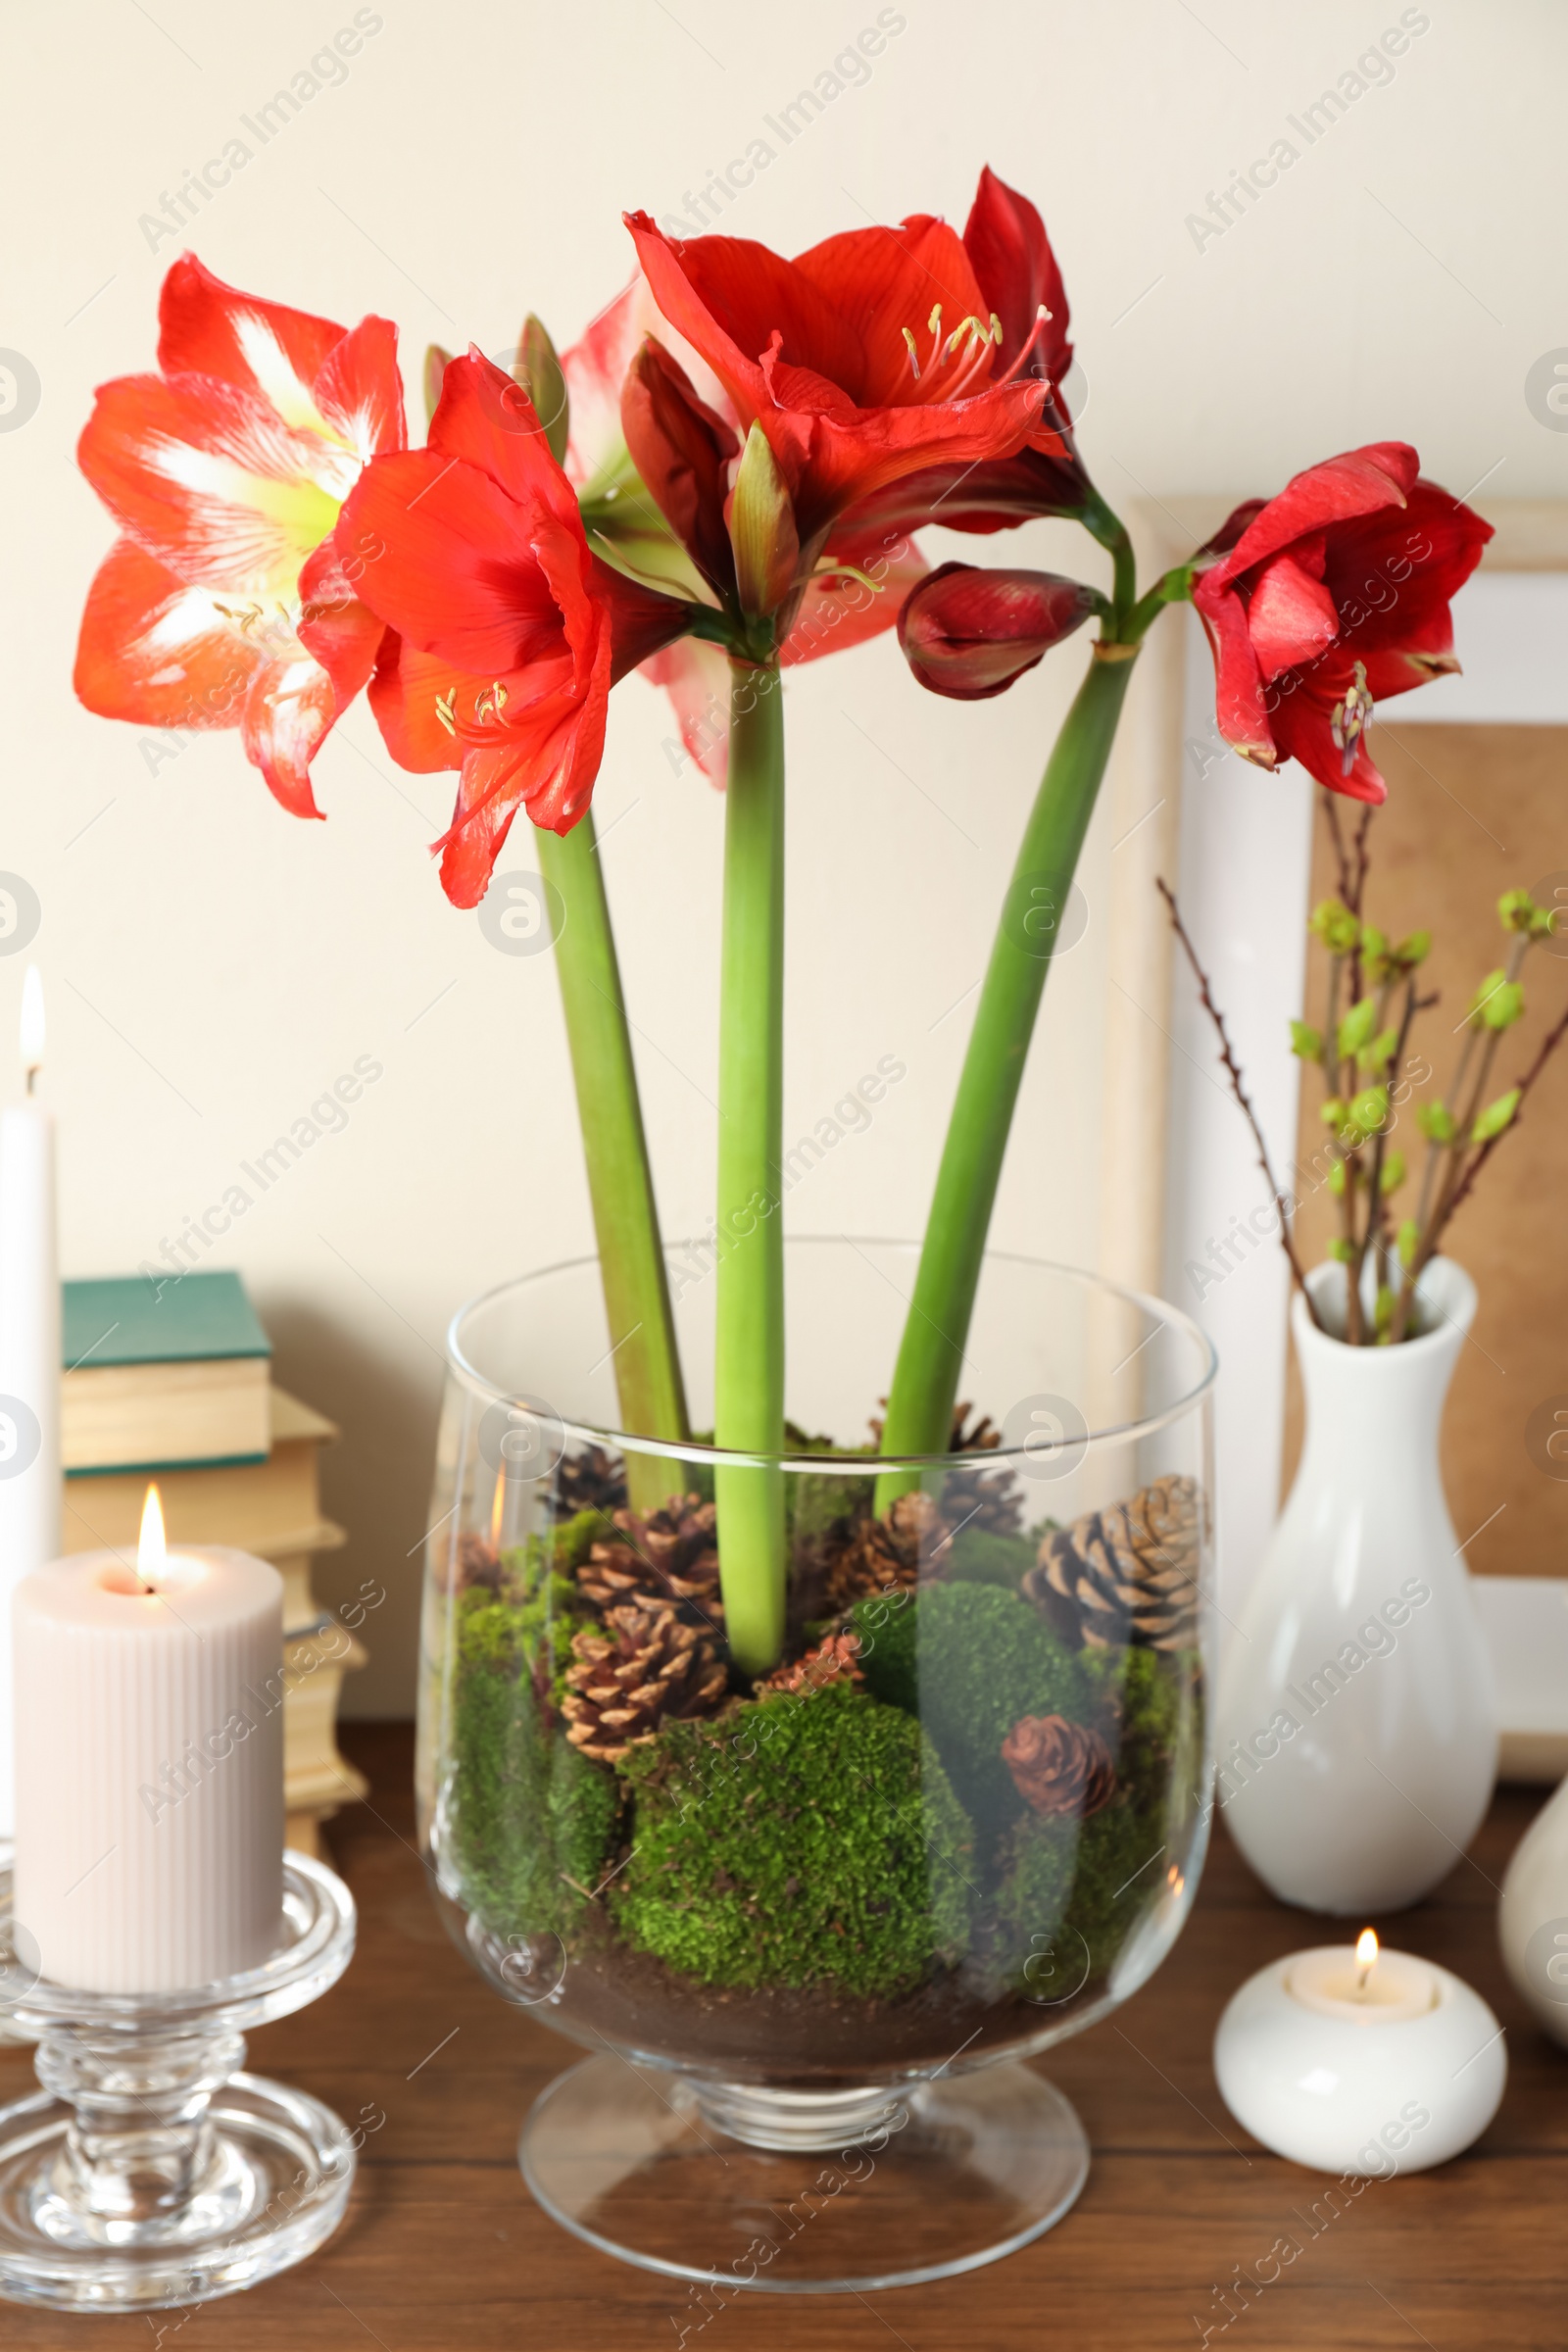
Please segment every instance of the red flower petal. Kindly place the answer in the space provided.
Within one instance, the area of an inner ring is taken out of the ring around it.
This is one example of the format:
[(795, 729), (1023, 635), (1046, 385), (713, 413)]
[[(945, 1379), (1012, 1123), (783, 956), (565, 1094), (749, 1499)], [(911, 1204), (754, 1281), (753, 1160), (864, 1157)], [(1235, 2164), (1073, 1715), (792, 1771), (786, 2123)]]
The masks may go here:
[(207, 591), (187, 585), (133, 540), (120, 540), (93, 579), (82, 620), (74, 679), (74, 690), (86, 709), (107, 717), (175, 729), (217, 729), (238, 725), (251, 681), (267, 663), (267, 655), (219, 612)]
[[(785, 346), (783, 357), (824, 371), (859, 408), (877, 408), (918, 399), (922, 405), (954, 398), (978, 345), (964, 333), (950, 352), (948, 343), (963, 321), (973, 319), (988, 327), (990, 312), (964, 245), (945, 221), (926, 216), (910, 216), (897, 229), (880, 225), (837, 235), (800, 255), (793, 271), (821, 294), (834, 313), (836, 338), (848, 328), (858, 348), (849, 366), (829, 365), (829, 354)], [(919, 375), (912, 370), (905, 329), (914, 335)], [(989, 358), (975, 388), (982, 388), (993, 365)], [(934, 328), (929, 322), (938, 307), (942, 316)]]
[(269, 787), (283, 808), (296, 816), (315, 818), (322, 815), (315, 802), (309, 774), (310, 761), (333, 723), (337, 708), (330, 678), (314, 661), (305, 656), (295, 661), (270, 662), (254, 677), (240, 723), (246, 757), (260, 768)]
[(1342, 751), (1332, 742), (1331, 715), (1334, 699), (1323, 700), (1318, 693), (1301, 689), (1285, 695), (1270, 714), (1281, 757), (1297, 760), (1325, 789), (1365, 803), (1380, 804), (1388, 797), (1386, 784), (1370, 756), (1364, 735), (1357, 744), (1349, 775), (1345, 774)]
[(1005, 375), (1036, 332), (1041, 305), (1052, 315), (1026, 365), (1059, 387), (1072, 363), (1068, 306), (1062, 279), (1038, 209), (1026, 198), (1006, 185), (987, 165), (983, 170), (962, 240), (988, 310), (995, 313), (1003, 326), (1003, 339), (997, 355), (995, 373)]
[(519, 807), (524, 808), (535, 824), (564, 835), (578, 821), (587, 806), (602, 758), (608, 702), (610, 648), (606, 631), (586, 693), (572, 688), (540, 704), (530, 714), (528, 725), (492, 749), (469, 750), (464, 760), (453, 825), (435, 846), (442, 852), (441, 880), (449, 900), (458, 906), (475, 906), (484, 895), (497, 858)]
[(1267, 502), (1231, 549), (1204, 577), (1200, 588), (1214, 595), (1241, 574), (1307, 533), (1387, 508), (1403, 506), (1420, 469), (1416, 451), (1404, 443), (1382, 443), (1346, 453), (1297, 474), (1277, 497)]
[(446, 368), (441, 398), (430, 424), (427, 449), (479, 469), (518, 507), (538, 507), (580, 539), (582, 534), (576, 497), (550, 450), (544, 431), (526, 395), (514, 379), (475, 349)]
[(276, 603), (292, 599), (302, 560), (332, 528), (352, 465), (334, 490), (318, 477), (333, 461), (319, 438), (292, 430), (258, 397), (208, 378), (123, 377), (101, 387), (77, 453), (82, 471), (124, 528), (185, 578), (226, 592), (238, 605), (253, 601), (270, 613)]
[(1270, 681), (1286, 668), (1315, 658), (1335, 642), (1341, 626), (1334, 599), (1288, 552), (1274, 558), (1257, 572), (1247, 607), (1247, 629), (1262, 679)]
[(780, 656), (783, 667), (808, 662), (864, 643), (895, 626), (907, 594), (929, 574), (925, 559), (905, 534), (891, 532), (864, 543), (834, 538), (826, 564), (836, 558), (877, 583), (875, 590), (852, 572), (820, 568), (808, 587)]
[(749, 423), (770, 400), (760, 360), (778, 333), (785, 363), (811, 368), (836, 385), (858, 376), (859, 345), (828, 298), (784, 260), (754, 241), (711, 236), (678, 242), (667, 239), (646, 213), (626, 216), (648, 282), (662, 313), (710, 367), (731, 397), (743, 423)]
[(1265, 704), (1258, 664), (1248, 633), (1246, 609), (1240, 597), (1230, 593), (1207, 604), (1195, 593), (1194, 602), (1207, 636), (1216, 665), (1216, 724), (1221, 737), (1244, 758), (1270, 768), (1276, 763), (1277, 752)]
[(701, 402), (733, 422), (728, 396), (710, 368), (662, 315), (640, 270), (617, 298), (596, 317), (577, 342), (560, 356), (569, 397), (569, 440), (564, 468), (574, 488), (592, 497), (603, 478), (613, 474), (624, 453), (620, 404), (622, 386), (634, 356), (648, 335), (655, 335), (691, 381)]
[(384, 623), (354, 594), (354, 581), (364, 567), (344, 566), (334, 539), (327, 540), (308, 561), (299, 578), (303, 612), (298, 633), (303, 646), (326, 671), (332, 682), (339, 713), (368, 682), (384, 632)]
[(660, 511), (714, 590), (735, 592), (734, 557), (724, 517), (729, 463), (739, 455), (739, 441), (722, 418), (700, 400), (685, 373), (651, 337), (633, 358), (621, 394), (622, 424), (629, 457)]
[(401, 636), (465, 672), (494, 678), (562, 650), (562, 612), (540, 560), (540, 542), (547, 531), (559, 541), (565, 535), (528, 508), (520, 506), (478, 466), (432, 451), (388, 454), (369, 466), (344, 505), (338, 544), (363, 544), (370, 552), (359, 590), (362, 600)]
[(401, 380), (396, 354), (397, 329), (391, 321), (368, 315), (330, 353), (315, 382), (315, 400), (324, 421), (339, 433), (364, 463), (378, 452), (404, 447), (407, 438)]
[(722, 647), (689, 637), (653, 656), (641, 665), (640, 675), (668, 694), (685, 753), (715, 787), (723, 790), (727, 777), (730, 679), (730, 663)]
[(192, 373), (221, 380), (272, 405), (287, 423), (306, 422), (316, 407), (311, 390), (321, 368), (347, 330), (330, 320), (242, 293), (212, 274), (193, 255), (185, 254), (171, 267), (161, 290), (158, 364), (166, 375)]
[[(950, 353), (947, 339), (979, 303), (979, 290), (962, 245), (944, 224), (915, 216), (901, 232), (877, 228), (828, 240), (793, 265), (747, 241), (712, 237), (672, 244), (644, 214), (626, 217), (653, 292), (665, 316), (693, 343), (726, 386), (743, 420), (760, 421), (793, 499), (801, 545), (810, 550), (843, 511), (905, 475), (948, 460), (963, 463), (1012, 456), (1039, 426), (1044, 388), (1036, 378), (984, 390), (994, 346), (963, 334)], [(925, 353), (919, 376), (909, 365), (906, 326)], [(917, 277), (925, 288), (920, 307), (906, 318)], [(944, 303), (940, 331), (930, 320), (937, 301)], [(948, 303), (965, 306), (953, 318)]]

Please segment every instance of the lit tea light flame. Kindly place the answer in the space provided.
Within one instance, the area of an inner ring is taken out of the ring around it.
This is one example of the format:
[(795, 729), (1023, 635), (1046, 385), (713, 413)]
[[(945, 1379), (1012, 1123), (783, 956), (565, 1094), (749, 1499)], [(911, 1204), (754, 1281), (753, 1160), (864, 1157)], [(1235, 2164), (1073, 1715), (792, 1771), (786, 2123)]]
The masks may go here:
[(1379, 1942), (1375, 1932), (1369, 1927), (1359, 1935), (1355, 1948), (1355, 1959), (1357, 1971), (1356, 1997), (1364, 1996), (1379, 1955)]
[(31, 1094), (44, 1057), (46, 1032), (44, 999), (41, 978), (37, 967), (29, 963), (24, 972), (20, 1022), (20, 1054), (25, 1075), (26, 1091)]
[(164, 1518), (158, 1486), (154, 1483), (147, 1488), (140, 1528), (137, 1556), (137, 1577), (146, 1591), (156, 1592), (160, 1588), (167, 1566), (168, 1552)]

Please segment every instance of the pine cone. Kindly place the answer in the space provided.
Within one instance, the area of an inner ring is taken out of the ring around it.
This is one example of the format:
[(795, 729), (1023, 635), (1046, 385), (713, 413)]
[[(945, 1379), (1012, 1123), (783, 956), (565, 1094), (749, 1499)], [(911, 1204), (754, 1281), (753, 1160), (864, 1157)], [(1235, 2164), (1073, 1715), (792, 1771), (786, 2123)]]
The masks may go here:
[(1007, 1735), (1001, 1751), (1020, 1795), (1042, 1816), (1087, 1819), (1110, 1801), (1116, 1787), (1115, 1765), (1108, 1746), (1099, 1732), (1055, 1715), (1022, 1718)]
[[(1000, 1535), (1016, 1535), (1022, 1522), (1022, 1496), (1015, 1475), (1009, 1466), (1001, 1465), (988, 1469), (966, 1467), (954, 1469), (946, 1479), (942, 1508), (953, 1528), (971, 1527)], [(987, 1452), (1000, 1446), (1001, 1431), (984, 1415), (971, 1429), (966, 1425), (970, 1406), (961, 1402), (955, 1407), (950, 1446), (955, 1453)]]
[(616, 1533), (596, 1540), (576, 1575), (583, 1595), (604, 1610), (627, 1603), (656, 1607), (681, 1603), (710, 1622), (722, 1625), (723, 1615), (715, 1537), (715, 1506), (691, 1494), (643, 1518), (623, 1508), (613, 1514)]
[(834, 1545), (826, 1565), (823, 1614), (838, 1615), (870, 1593), (914, 1585), (919, 1579), (944, 1574), (950, 1557), (949, 1525), (934, 1497), (919, 1490), (897, 1498), (882, 1519), (864, 1518), (853, 1522)]
[[(1003, 1535), (1016, 1534), (1022, 1520), (1022, 1499), (1014, 1473), (1004, 1465), (987, 1470), (966, 1467), (951, 1471), (945, 1483), (941, 1510), (952, 1527), (968, 1526)], [(986, 1414), (969, 1426), (970, 1403), (961, 1400), (954, 1406), (949, 1445), (955, 1454), (994, 1451), (1001, 1444), (1001, 1432)], [(881, 1446), (885, 1423), (880, 1416), (872, 1416), (870, 1426), (876, 1446)]]
[(557, 1520), (567, 1519), (586, 1509), (597, 1509), (608, 1517), (627, 1504), (627, 1489), (623, 1459), (593, 1443), (581, 1452), (564, 1457), (558, 1469), (551, 1496), (551, 1506)]
[(1096, 1648), (1128, 1645), (1170, 1651), (1194, 1645), (1196, 1639), (1200, 1538), (1200, 1494), (1196, 1480), (1166, 1475), (1129, 1498), (1046, 1535), (1036, 1566), (1025, 1574), (1021, 1589), (1068, 1642)]
[(663, 1722), (710, 1714), (726, 1694), (727, 1675), (711, 1637), (701, 1628), (680, 1622), (673, 1609), (645, 1603), (614, 1606), (607, 1612), (604, 1633), (587, 1629), (574, 1636), (562, 1707), (568, 1740), (592, 1759), (613, 1763), (631, 1746), (652, 1741)]
[(780, 1665), (758, 1686), (760, 1691), (780, 1691), (795, 1694), (808, 1694), (837, 1681), (862, 1682), (863, 1676), (858, 1662), (859, 1651), (858, 1637), (852, 1633), (831, 1635), (794, 1664)]
[(486, 1539), (475, 1533), (467, 1533), (460, 1537), (454, 1585), (459, 1592), (478, 1588), (498, 1592), (505, 1578), (497, 1548)]

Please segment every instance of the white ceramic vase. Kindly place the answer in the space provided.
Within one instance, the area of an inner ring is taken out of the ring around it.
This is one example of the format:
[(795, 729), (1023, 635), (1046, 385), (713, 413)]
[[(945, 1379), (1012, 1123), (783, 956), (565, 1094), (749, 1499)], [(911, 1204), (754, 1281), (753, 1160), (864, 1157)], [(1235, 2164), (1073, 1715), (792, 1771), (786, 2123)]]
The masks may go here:
[(1568, 2046), (1568, 1783), (1566, 1779), (1530, 1828), (1514, 1853), (1504, 1879), (1499, 1909), (1499, 1933), (1503, 1958), (1512, 1981), (1544, 2032)]
[(1438, 1258), (1421, 1278), (1424, 1332), (1396, 1347), (1351, 1348), (1331, 1333), (1344, 1328), (1345, 1270), (1331, 1263), (1307, 1278), (1326, 1331), (1315, 1328), (1299, 1297), (1293, 1302), (1293, 1332), (1306, 1394), (1306, 1443), (1292, 1492), (1225, 1649), (1218, 1690), (1217, 1802), (1244, 1856), (1279, 1899), (1327, 1913), (1362, 1917), (1414, 1904), (1451, 1870), (1484, 1817), (1495, 1777), (1498, 1733), (1490, 1665), (1442, 1485), (1438, 1440), (1445, 1396), (1476, 1308), (1475, 1286), (1459, 1266)]

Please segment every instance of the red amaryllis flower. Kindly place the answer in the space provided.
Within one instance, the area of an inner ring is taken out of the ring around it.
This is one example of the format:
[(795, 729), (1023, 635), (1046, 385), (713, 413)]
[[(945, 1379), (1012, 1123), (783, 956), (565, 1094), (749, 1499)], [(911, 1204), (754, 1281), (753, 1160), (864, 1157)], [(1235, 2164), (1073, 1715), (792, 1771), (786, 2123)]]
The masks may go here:
[(649, 285), (666, 319), (691, 343), (723, 384), (742, 428), (760, 424), (791, 497), (807, 575), (813, 569), (830, 528), (847, 510), (911, 473), (946, 460), (967, 465), (1015, 454), (1038, 425), (1046, 391), (1023, 351), (999, 366), (996, 323), (966, 249), (948, 224), (925, 215), (910, 216), (898, 230), (878, 226), (830, 238), (790, 263), (760, 244), (719, 236), (670, 241), (644, 213), (627, 216)]
[[(662, 318), (640, 273), (561, 359), (569, 396), (570, 434), (564, 466), (579, 497), (591, 547), (631, 571), (707, 602), (734, 581), (724, 508), (740, 438), (739, 419), (726, 390), (696, 351)], [(857, 645), (893, 626), (904, 595), (926, 571), (925, 562), (901, 524), (857, 523), (853, 517), (830, 536), (797, 605), (779, 659), (787, 666)], [(724, 785), (727, 763), (729, 662), (721, 646), (688, 635), (640, 664), (647, 680), (666, 691), (676, 715), (683, 751), (716, 786)]]
[(1327, 788), (1365, 802), (1382, 803), (1387, 789), (1364, 745), (1372, 705), (1455, 668), (1449, 600), (1475, 567), (1493, 528), (1461, 502), (1420, 476), (1417, 453), (1405, 444), (1383, 442), (1346, 454), (1298, 474), (1274, 500), (1238, 510), (1210, 547), (1222, 552), (1193, 589), (1216, 663), (1216, 718), (1221, 735), (1241, 756), (1272, 769), (1281, 758), (1295, 758)]
[(240, 728), (245, 751), (280, 803), (296, 815), (317, 816), (308, 764), (339, 712), (371, 675), (381, 626), (348, 592), (338, 612), (328, 662), (317, 660), (301, 637), (301, 567), (334, 526), (343, 500), (373, 454), (402, 447), (405, 435), (393, 325), (370, 316), (350, 332), (334, 322), (235, 291), (187, 254), (171, 268), (160, 296), (159, 373), (120, 378), (102, 387), (79, 446), (79, 465), (124, 532), (95, 577), (83, 617), (74, 682), (80, 701), (99, 714), (171, 729)]
[(460, 907), (477, 905), (516, 811), (523, 807), (536, 824), (564, 834), (587, 808), (602, 755), (608, 695), (613, 680), (687, 627), (690, 606), (640, 588), (590, 553), (575, 496), (526, 399), (511, 377), (475, 352), (448, 367), (425, 451), (387, 455), (368, 467), (347, 499), (333, 539), (308, 568), (305, 586), (321, 611), (305, 625), (314, 642), (325, 644), (346, 564), (363, 556), (358, 595), (390, 630), (369, 697), (393, 756), (413, 770), (458, 767), (462, 773), (453, 824), (441, 841), (443, 887)]
[(932, 691), (952, 699), (976, 700), (999, 696), (1104, 605), (1102, 597), (1085, 584), (1057, 575), (1025, 570), (988, 569), (953, 563), (935, 569), (908, 597), (899, 618), (899, 641), (916, 680)]
[(1048, 388), (1038, 426), (1017, 454), (970, 465), (949, 463), (908, 475), (875, 495), (863, 510), (864, 520), (915, 529), (928, 520), (970, 532), (993, 532), (1040, 515), (1078, 514), (1092, 496), (1092, 487), (1076, 457), (1063, 384), (1072, 363), (1069, 311), (1061, 274), (1037, 208), (985, 167), (961, 240), (984, 303), (998, 330), (995, 372), (1035, 378)]

